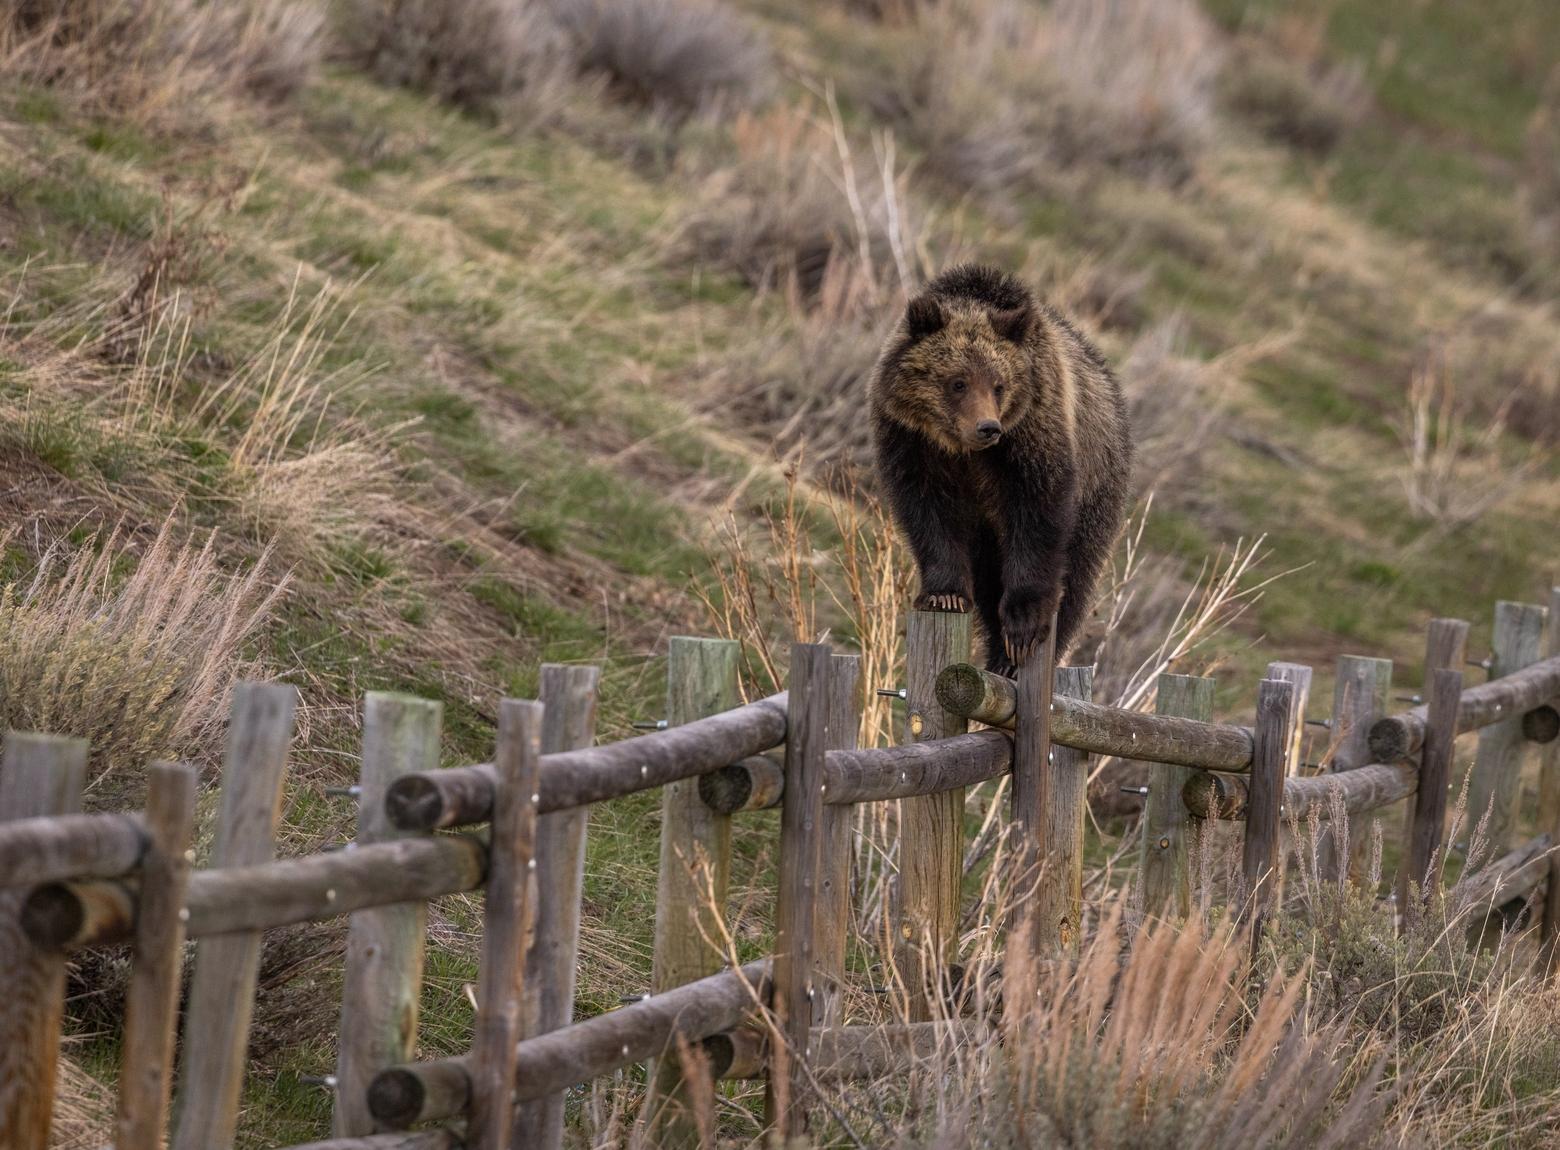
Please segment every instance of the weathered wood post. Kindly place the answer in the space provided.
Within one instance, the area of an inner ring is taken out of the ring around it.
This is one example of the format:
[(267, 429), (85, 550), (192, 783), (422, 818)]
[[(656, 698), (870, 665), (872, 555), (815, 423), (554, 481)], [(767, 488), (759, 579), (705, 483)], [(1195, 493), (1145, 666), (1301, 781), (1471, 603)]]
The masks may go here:
[(513, 1129), (515, 1074), (526, 939), (537, 900), (534, 852), (538, 813), (543, 703), (505, 698), (500, 704), (495, 762), (497, 784), (491, 828), (476, 1016), (472, 1049), (470, 1115), (465, 1141), (468, 1150), (508, 1150)]
[[(522, 1013), (521, 1037), (531, 1037), (567, 1026), (573, 1018), (588, 809), (583, 807), (544, 814), (538, 820), (536, 850), (538, 886), (547, 893), (537, 907), (536, 930), (527, 954)], [(590, 665), (542, 664), (539, 690), (544, 707), (542, 749), (545, 754), (590, 747), (594, 738), (600, 668)], [(559, 1093), (518, 1107), (512, 1145), (530, 1150), (555, 1150), (562, 1145), (565, 1094)]]
[[(1560, 843), (1560, 739), (1544, 744), (1540, 759), (1540, 776), (1538, 833), (1549, 833), (1552, 843)], [(1541, 929), (1541, 970), (1552, 976), (1560, 969), (1560, 851), (1549, 856), (1548, 874)], [(1548, 613), (1549, 623), (1547, 651), (1550, 657), (1560, 656), (1560, 587), (1551, 588)]]
[[(896, 964), (907, 990), (911, 1021), (924, 1021), (941, 1014), (931, 1006), (956, 943), (963, 860), (964, 787), (940, 793), (899, 800), (898, 876), (894, 886), (891, 921)], [(971, 615), (961, 613), (914, 611), (908, 617), (906, 641), (906, 704), (909, 741), (928, 741), (966, 732), (967, 720), (946, 710), (936, 697), (936, 678), (945, 667), (969, 658)]]
[(1249, 787), (1242, 860), (1247, 899), (1243, 917), (1249, 926), (1253, 956), (1259, 947), (1265, 920), (1277, 888), (1284, 779), (1292, 741), (1295, 685), (1290, 681), (1265, 679), (1259, 683), (1253, 757)]
[[(1147, 796), (1143, 816), (1142, 849), (1143, 892), (1145, 914), (1183, 918), (1190, 913), (1189, 851), (1192, 823), (1181, 794), (1192, 772), (1184, 766), (1154, 762), (1149, 764)], [(1156, 714), (1208, 722), (1213, 718), (1215, 679), (1166, 673), (1158, 677), (1156, 689)]]
[[(666, 785), (662, 791), (662, 817), (651, 992), (659, 994), (720, 971), (724, 957), (706, 941), (716, 933), (699, 927), (708, 923), (710, 897), (723, 912), (729, 886), (731, 817), (714, 810), (699, 797), (698, 779), (684, 779)], [(739, 641), (673, 636), (668, 651), (667, 723), (676, 726), (741, 706)], [(646, 1109), (651, 1116), (652, 1142), (663, 1147), (697, 1147), (700, 1133), (682, 1088), (682, 1068), (675, 1055), (658, 1060)]]
[[(373, 1134), (375, 1125), (367, 1105), (367, 1088), (379, 1071), (410, 1059), (415, 1049), (426, 940), (427, 903), (413, 902), (358, 911), (350, 917), (338, 1038), (333, 1134), (338, 1138)], [(439, 763), (442, 703), (392, 693), (370, 692), (365, 699), (357, 842), (358, 846), (418, 836), (392, 827), (385, 812), (385, 795), (396, 779), (413, 772), (436, 769)]]
[[(1489, 812), (1488, 833), (1490, 857), (1500, 857), (1516, 845), (1521, 770), (1529, 747), (1522, 733), (1520, 713), (1480, 730), (1477, 754), (1469, 787), (1470, 830)], [(1538, 661), (1542, 648), (1546, 612), (1543, 606), (1502, 601), (1496, 604), (1490, 678), (1501, 678)]]
[[(1387, 712), (1393, 666), (1391, 660), (1344, 655), (1337, 662), (1330, 726), (1332, 744), (1331, 773), (1346, 772), (1375, 762), (1367, 740), (1371, 724)], [(1365, 841), (1364, 818), (1350, 821), (1346, 843), (1339, 844), (1336, 829), (1329, 820), (1322, 828), (1320, 846), (1320, 872), (1324, 879), (1337, 881), (1356, 870), (1362, 845)]]
[(182, 764), (158, 762), (149, 765), (145, 815), (149, 844), (142, 860), (130, 986), (127, 990), (114, 1150), (161, 1150), (164, 1144), (173, 1068), (174, 1046), (187, 913), (185, 904), (192, 861), (190, 846), (194, 825), (197, 782), (195, 770)]
[[(851, 898), (851, 824), (855, 809), (852, 805), (824, 805), (821, 814), (818, 906), (815, 921), (815, 967), (814, 1026), (835, 1026), (842, 1021), (843, 1004), (841, 995), (852, 916)], [(858, 745), (860, 704), (860, 656), (835, 654), (831, 658), (827, 741), (828, 749), (853, 749)]]
[[(1077, 952), (1081, 937), (1082, 881), (1084, 826), (1087, 802), (1088, 753), (1053, 742), (1049, 765), (1043, 768), (1040, 788), (1041, 834), (1037, 851), (1042, 863), (1035, 894), (1034, 918), (1039, 947), (1045, 952)], [(1054, 687), (1057, 696), (1090, 700), (1092, 693), (1093, 666), (1055, 668)]]
[(828, 645), (797, 643), (791, 653), (785, 787), (783, 792), (772, 1007), (776, 1020), (765, 1098), (766, 1121), (783, 1141), (806, 1134), (811, 1091), (806, 1066), (816, 987), (814, 927), (818, 904), (819, 854), (823, 812), (830, 701), (831, 656)]
[(1463, 677), (1459, 669), (1440, 668), (1430, 671), (1425, 690), (1428, 714), (1416, 793), (1413, 798), (1407, 861), (1398, 881), (1398, 902), (1406, 923), (1413, 914), (1416, 906), (1411, 891), (1417, 887), (1424, 895), (1439, 889), (1444, 865), (1443, 839)]
[(1291, 777), (1300, 776), (1303, 763), (1303, 743), (1305, 718), (1313, 676), (1313, 669), (1305, 665), (1289, 662), (1276, 661), (1269, 663), (1264, 678), (1285, 681), (1294, 685), (1291, 719), (1290, 743), (1287, 756), (1285, 774)]
[(1042, 848), (1052, 760), (1051, 715), (1055, 676), (1054, 620), (1050, 638), (1018, 672), (1015, 704), (1011, 796), (1014, 871), (1009, 895), (1012, 905), (1007, 947), (1007, 967), (1027, 969), (1042, 947), (1043, 934), (1038, 917), (1038, 888), (1046, 862)]
[[(173, 1150), (228, 1150), (233, 1141), (253, 1010), (262, 939), (259, 932), (239, 932), (203, 939), (197, 944), (184, 1034)], [(289, 685), (247, 682), (237, 685), (229, 719), (217, 832), (209, 866), (219, 868), (257, 865), (272, 860), (297, 691)]]
[[(37, 949), (22, 932), (17, 915), (26, 893), (25, 889), (0, 890), (0, 961), (8, 980), (7, 994), (0, 1001), (0, 1146), (22, 1150), (44, 1150), (48, 1142), (65, 991), (66, 959), (64, 954)], [(0, 822), (79, 812), (85, 780), (88, 747), (85, 740), (7, 732), (0, 762)]]

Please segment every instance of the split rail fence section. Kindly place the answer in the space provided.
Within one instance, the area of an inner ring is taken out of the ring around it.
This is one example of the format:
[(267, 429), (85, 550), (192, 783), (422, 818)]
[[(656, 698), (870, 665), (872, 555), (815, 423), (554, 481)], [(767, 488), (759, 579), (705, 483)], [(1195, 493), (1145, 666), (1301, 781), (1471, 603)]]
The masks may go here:
[[(873, 1077), (903, 1066), (943, 1037), (956, 962), (965, 788), (1009, 774), (1016, 840), (1010, 884), (1028, 891), (1008, 929), (1008, 955), (1062, 954), (1079, 942), (1084, 821), (1090, 756), (1110, 755), (1144, 764), (1143, 898), (1151, 915), (1188, 913), (1188, 847), (1205, 820), (1239, 820), (1253, 939), (1282, 879), (1280, 836), (1289, 817), (1340, 802), (1353, 817), (1410, 799), (1406, 884), (1439, 884), (1455, 736), (1478, 731), (1470, 809), (1487, 810), (1496, 859), (1475, 878), (1492, 908), (1557, 887), (1560, 832), (1560, 589), (1545, 608), (1500, 603), (1487, 683), (1463, 687), (1467, 623), (1436, 619), (1429, 628), (1422, 701), (1389, 716), (1391, 662), (1350, 656), (1339, 660), (1326, 774), (1307, 774), (1300, 759), (1311, 669), (1277, 662), (1259, 686), (1253, 727), (1212, 723), (1213, 680), (1163, 674), (1154, 715), (1092, 703), (1090, 667), (1056, 667), (1049, 649), (1010, 680), (971, 667), (968, 616), (916, 612), (909, 620), (905, 744), (858, 750), (859, 660), (814, 643), (792, 648), (789, 693), (741, 704), (738, 645), (725, 640), (673, 639), (664, 730), (594, 747), (596, 668), (545, 665), (538, 702), (503, 701), (493, 762), (439, 770), (440, 705), (415, 698), (370, 693), (365, 704), (357, 839), (348, 849), (277, 861), (273, 856), (296, 695), (287, 685), (242, 684), (232, 707), (214, 846), (206, 868), (194, 870), (195, 773), (181, 764), (153, 763), (141, 813), (79, 814), (88, 749), (81, 740), (10, 732), (0, 760), (0, 960), (14, 981), (0, 1005), (0, 1147), (43, 1150), (48, 1134), (68, 957), (81, 948), (128, 942), (132, 950), (114, 1145), (119, 1150), (223, 1150), (234, 1143), (264, 930), (349, 915), (332, 1138), (313, 1147), (437, 1150), (559, 1147), (566, 1090), (635, 1063), (653, 1062), (652, 1133), (658, 1145), (698, 1145), (699, 1132), (680, 1077), (688, 1065), (722, 1077), (765, 1078), (768, 1121), (788, 1136), (805, 1130), (814, 1082), (834, 1076)], [(642, 1000), (580, 1022), (572, 1018), (588, 805), (655, 788), (662, 789), (662, 836), (652, 992)], [(889, 1028), (842, 1026), (841, 995), (850, 925), (852, 807), (898, 801), (898, 865), (887, 932), (918, 1021)], [(469, 1054), (450, 1059), (415, 1060), (428, 899), (485, 889), (477, 1010)], [(773, 957), (732, 969), (712, 943), (727, 893), (732, 818), (773, 806), (781, 809), (776, 937)], [(1538, 835), (1518, 843), (1519, 772), (1530, 746), (1543, 746)], [(1348, 842), (1327, 842), (1329, 869), (1347, 868), (1360, 851), (1355, 817)], [(1543, 899), (1545, 961), (1554, 964), (1560, 898)], [(191, 987), (179, 1003), (186, 940), (194, 940)]]

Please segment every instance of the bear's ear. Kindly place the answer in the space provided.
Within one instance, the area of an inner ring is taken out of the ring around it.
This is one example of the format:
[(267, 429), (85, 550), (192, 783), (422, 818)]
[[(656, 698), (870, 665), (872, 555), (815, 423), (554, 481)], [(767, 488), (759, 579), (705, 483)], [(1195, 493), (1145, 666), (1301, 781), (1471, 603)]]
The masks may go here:
[(911, 299), (907, 307), (906, 315), (909, 335), (912, 341), (919, 341), (943, 329), (948, 321), (940, 302), (931, 293), (924, 293)]
[(988, 310), (988, 318), (994, 332), (998, 337), (1020, 345), (1029, 334), (1034, 320), (1034, 310), (1026, 304), (1019, 307), (1005, 310), (993, 309)]

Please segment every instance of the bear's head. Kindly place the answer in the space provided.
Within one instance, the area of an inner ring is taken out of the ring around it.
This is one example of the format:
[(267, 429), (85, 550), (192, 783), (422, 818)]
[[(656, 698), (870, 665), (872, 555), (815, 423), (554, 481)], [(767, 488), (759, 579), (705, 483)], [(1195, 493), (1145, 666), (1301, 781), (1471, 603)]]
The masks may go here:
[(991, 448), (1022, 419), (1033, 401), (1032, 352), (1025, 346), (1037, 321), (1033, 306), (1027, 303), (1011, 309), (997, 309), (973, 300), (945, 297), (928, 292), (914, 297), (908, 304), (895, 352), (885, 361), (879, 383), (884, 410), (892, 420), (920, 432), (952, 454), (963, 454)]

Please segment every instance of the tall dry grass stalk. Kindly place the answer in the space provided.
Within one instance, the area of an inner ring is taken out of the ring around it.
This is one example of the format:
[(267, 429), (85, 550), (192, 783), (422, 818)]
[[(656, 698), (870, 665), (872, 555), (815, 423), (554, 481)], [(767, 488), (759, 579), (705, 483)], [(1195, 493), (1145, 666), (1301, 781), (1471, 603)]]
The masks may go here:
[(322, 56), (324, 8), (311, 0), (231, 0), (225, 3), (201, 3), (197, 0), (34, 0), (28, 3), (9, 3), (0, 14), (0, 61), (9, 77), (71, 91), (89, 106), (150, 125), (183, 118), (210, 99), (246, 95), (277, 103), (290, 97), (312, 77)]
[(0, 588), (0, 720), (7, 728), (73, 735), (92, 741), (92, 788), (116, 785), (127, 771), (154, 757), (201, 757), (223, 720), (230, 686), (247, 668), (245, 649), (266, 621), (287, 584), (285, 577), (272, 582), (268, 550), (245, 575), (228, 574), (218, 563), (211, 538), (200, 546), (180, 540), (170, 519), (141, 550), (122, 529), (89, 538), (75, 548), (59, 542), (46, 548), (30, 575)]
[(1473, 522), (1512, 496), (1537, 466), (1539, 456), (1531, 450), (1513, 466), (1502, 460), (1501, 448), (1507, 429), (1507, 419), (1518, 393), (1514, 388), (1481, 429), (1471, 427), (1465, 405), (1459, 400), (1456, 381), (1444, 347), (1433, 348), (1410, 373), (1406, 397), (1406, 408), (1400, 432), (1406, 455), (1402, 479), (1410, 510), (1417, 516), (1446, 529)]

